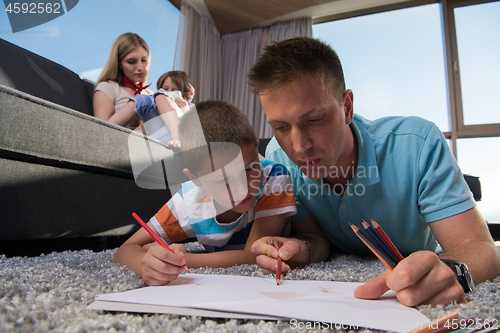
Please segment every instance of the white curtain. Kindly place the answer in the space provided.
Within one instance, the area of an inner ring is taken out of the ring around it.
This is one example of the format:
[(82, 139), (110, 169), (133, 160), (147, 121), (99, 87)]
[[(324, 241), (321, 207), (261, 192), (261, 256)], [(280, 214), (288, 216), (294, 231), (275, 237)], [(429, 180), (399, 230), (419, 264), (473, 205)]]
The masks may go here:
[(251, 68), (262, 52), (264, 47), (270, 44), (294, 37), (303, 36), (312, 36), (312, 22), (311, 18), (303, 18), (294, 20), (279, 22), (270, 26), (250, 29), (221, 36), (222, 44), (222, 98), (235, 104), (246, 114), (252, 125), (256, 134), (260, 138), (268, 138), (272, 137), (272, 131), (267, 122), (265, 114), (262, 109), (259, 98), (251, 92), (250, 88), (247, 83), (247, 76)]
[(219, 30), (207, 18), (196, 11), (193, 7), (182, 1), (178, 34), (174, 64), (174, 69), (185, 71), (189, 76), (191, 84), (195, 87), (196, 93), (193, 102), (201, 101), (211, 99), (220, 99), (221, 85), (221, 40)]
[(200, 14), (184, 1), (181, 5), (181, 15), (174, 68), (186, 71), (196, 91), (195, 101), (200, 101), (208, 99), (221, 99), (232, 102), (246, 114), (258, 138), (268, 138), (272, 137), (272, 131), (267, 122), (258, 97), (252, 93), (247, 82), (247, 74), (260, 55), (264, 47), (275, 42), (298, 36), (312, 36), (312, 18), (305, 18), (275, 23), (271, 26), (255, 28), (220, 36), (215, 26), (209, 22), (207, 18)]

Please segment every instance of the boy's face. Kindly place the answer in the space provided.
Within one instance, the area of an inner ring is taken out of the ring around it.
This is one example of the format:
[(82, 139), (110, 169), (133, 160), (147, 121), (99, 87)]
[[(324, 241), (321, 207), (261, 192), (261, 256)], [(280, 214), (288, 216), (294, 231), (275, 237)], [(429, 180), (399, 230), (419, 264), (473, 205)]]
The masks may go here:
[(201, 176), (196, 179), (206, 188), (208, 192), (217, 203), (228, 210), (234, 211), (238, 213), (243, 213), (253, 208), (260, 185), (260, 165), (256, 147), (252, 144), (246, 144), (241, 146), (235, 145), (235, 150), (232, 149), (227, 151), (212, 154), (212, 161), (205, 161), (197, 174)]

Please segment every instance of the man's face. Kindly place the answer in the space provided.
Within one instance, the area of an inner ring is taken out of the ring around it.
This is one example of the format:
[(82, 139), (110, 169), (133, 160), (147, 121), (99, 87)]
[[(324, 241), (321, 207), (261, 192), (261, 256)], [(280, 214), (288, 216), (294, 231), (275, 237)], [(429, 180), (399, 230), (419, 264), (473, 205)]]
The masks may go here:
[(304, 173), (308, 177), (314, 179), (328, 178), (328, 174), (332, 167), (340, 163), (350, 155), (346, 145), (346, 135), (350, 135), (349, 124), (352, 120), (352, 91), (344, 91), (341, 102), (332, 91), (326, 89), (321, 77), (303, 76), (288, 84), (274, 93), (260, 96), (262, 105), (278, 142), (288, 156)]

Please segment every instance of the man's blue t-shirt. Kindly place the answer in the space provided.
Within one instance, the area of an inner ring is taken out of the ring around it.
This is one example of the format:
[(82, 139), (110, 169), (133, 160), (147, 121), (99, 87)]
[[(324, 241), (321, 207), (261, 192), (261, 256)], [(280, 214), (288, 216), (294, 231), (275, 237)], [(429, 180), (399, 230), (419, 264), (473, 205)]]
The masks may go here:
[[(358, 164), (353, 178), (342, 196), (336, 195), (330, 186), (322, 180), (313, 180), (306, 177), (288, 157), (273, 137), (266, 149), (266, 158), (284, 164), (291, 172), (295, 193), (298, 213), (292, 217), (292, 222), (301, 221), (313, 215), (323, 231), (335, 247), (344, 251), (358, 253), (370, 253), (369, 249), (358, 239), (350, 226), (350, 222), (361, 227), (360, 218), (366, 221), (375, 220), (384, 230), (404, 256), (422, 250), (437, 251), (438, 245), (427, 223), (449, 217), (468, 210), (475, 206), (475, 202), (470, 191), (441, 131), (433, 123), (417, 117), (388, 117), (369, 121), (356, 114), (350, 126), (357, 139), (358, 147)], [(352, 170), (333, 170), (332, 172), (352, 172)]]

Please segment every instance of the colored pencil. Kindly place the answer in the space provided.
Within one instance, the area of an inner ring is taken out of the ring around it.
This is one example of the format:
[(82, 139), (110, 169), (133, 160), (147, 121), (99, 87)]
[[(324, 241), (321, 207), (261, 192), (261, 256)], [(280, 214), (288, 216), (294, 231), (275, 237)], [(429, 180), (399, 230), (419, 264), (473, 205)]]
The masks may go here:
[(409, 333), (429, 333), (434, 331), (444, 325), (449, 321), (455, 319), (459, 317), (459, 314), (455, 312), (452, 312), (436, 319), (432, 321), (431, 321), (426, 325), (421, 326), (408, 332)]
[[(174, 253), (163, 240), (163, 239), (158, 236), (138, 215), (135, 212), (131, 214), (137, 222), (154, 238), (156, 242), (166, 249), (173, 253)], [(191, 273), (185, 264), (183, 267), (184, 268), (186, 272)]]
[(384, 264), (388, 269), (392, 271), (396, 265), (396, 263), (377, 245), (370, 240), (359, 228), (352, 224), (350, 224), (351, 227), (356, 234), (363, 242)]
[(383, 240), (380, 236), (367, 222), (362, 219), (361, 220), (362, 224), (365, 229), (379, 246), (384, 250), (387, 254), (396, 264), (400, 261)]
[[(281, 280), (281, 270), (282, 260), (278, 253), (277, 269), (276, 274), (276, 282), (278, 286), (281, 285), (282, 281)], [(282, 244), (282, 242), (279, 242), (278, 245), (278, 250), (281, 248)]]
[(399, 260), (403, 260), (404, 258), (396, 247), (386, 234), (379, 224), (372, 219), (371, 220), (372, 224), (374, 228), (377, 232), (394, 254)]

